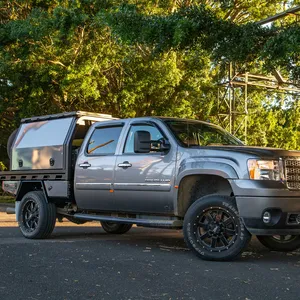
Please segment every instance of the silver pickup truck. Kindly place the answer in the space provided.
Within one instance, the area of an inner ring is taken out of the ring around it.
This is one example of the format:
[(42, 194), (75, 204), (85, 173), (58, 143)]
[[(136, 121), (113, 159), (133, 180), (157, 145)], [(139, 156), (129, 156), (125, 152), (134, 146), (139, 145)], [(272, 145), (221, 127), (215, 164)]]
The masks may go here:
[(31, 118), (22, 120), (20, 128), (10, 137), (9, 154), (11, 158), (10, 171), (0, 173), (3, 189), (15, 195), (15, 213), (21, 232), (26, 238), (37, 239), (46, 238), (51, 235), (57, 219), (65, 218), (79, 224), (92, 220), (101, 222), (103, 229), (110, 234), (125, 234), (134, 224), (138, 226), (183, 229), (185, 241), (189, 248), (203, 260), (233, 260), (245, 249), (253, 233), (266, 246), (273, 250), (288, 251), (300, 248), (300, 152), (245, 146), (236, 138), (217, 126), (209, 123), (192, 120), (157, 117), (148, 117), (129, 119), (115, 119), (110, 116), (83, 112), (74, 112)]

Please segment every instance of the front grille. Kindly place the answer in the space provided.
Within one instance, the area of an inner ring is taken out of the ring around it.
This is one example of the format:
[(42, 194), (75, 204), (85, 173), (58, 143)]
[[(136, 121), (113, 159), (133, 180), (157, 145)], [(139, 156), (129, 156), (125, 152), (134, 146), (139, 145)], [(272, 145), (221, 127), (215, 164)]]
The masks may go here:
[(300, 157), (286, 157), (284, 160), (285, 171), (285, 175), (287, 186), (289, 189), (296, 190), (300, 190)]

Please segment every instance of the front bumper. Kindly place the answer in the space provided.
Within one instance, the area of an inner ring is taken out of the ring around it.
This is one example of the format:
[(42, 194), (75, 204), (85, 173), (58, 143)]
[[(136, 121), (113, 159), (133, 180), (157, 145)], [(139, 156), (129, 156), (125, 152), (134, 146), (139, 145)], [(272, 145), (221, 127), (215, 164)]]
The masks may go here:
[[(236, 199), (238, 209), (240, 216), (249, 232), (256, 235), (300, 235), (300, 222), (290, 222), (291, 216), (300, 214), (300, 190), (293, 191), (288, 189), (283, 183), (271, 181), (236, 180), (233, 180), (231, 183)], [(263, 215), (265, 211), (270, 211), (273, 221), (266, 225), (263, 221)]]
[[(256, 235), (300, 235), (300, 222), (295, 221), (291, 222), (292, 216), (300, 214), (300, 198), (266, 197), (236, 197), (236, 201), (240, 216), (249, 232)], [(265, 211), (269, 211), (272, 217), (270, 225), (263, 222), (263, 215)]]

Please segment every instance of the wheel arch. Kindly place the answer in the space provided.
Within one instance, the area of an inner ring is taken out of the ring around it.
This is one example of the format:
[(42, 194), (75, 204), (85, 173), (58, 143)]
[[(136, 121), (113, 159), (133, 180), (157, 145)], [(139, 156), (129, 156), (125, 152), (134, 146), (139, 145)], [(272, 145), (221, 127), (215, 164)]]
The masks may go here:
[(16, 201), (21, 201), (24, 196), (29, 192), (36, 191), (42, 191), (44, 195), (45, 199), (47, 203), (49, 202), (48, 199), (47, 195), (45, 192), (44, 186), (42, 181), (21, 181), (19, 187), (18, 191), (16, 195)]
[(189, 207), (198, 199), (205, 196), (215, 194), (225, 196), (234, 196), (233, 190), (230, 183), (228, 179), (222, 176), (213, 174), (190, 174), (182, 178), (178, 186), (178, 190), (176, 207), (178, 216), (184, 217), (185, 214)]

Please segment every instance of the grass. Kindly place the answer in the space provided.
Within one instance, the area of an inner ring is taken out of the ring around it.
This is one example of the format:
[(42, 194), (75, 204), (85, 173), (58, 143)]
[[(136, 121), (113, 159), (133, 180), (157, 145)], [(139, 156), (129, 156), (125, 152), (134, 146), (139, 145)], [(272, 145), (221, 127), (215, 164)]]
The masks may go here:
[(14, 203), (14, 201), (15, 201), (13, 197), (9, 196), (4, 196), (0, 195), (0, 203)]

